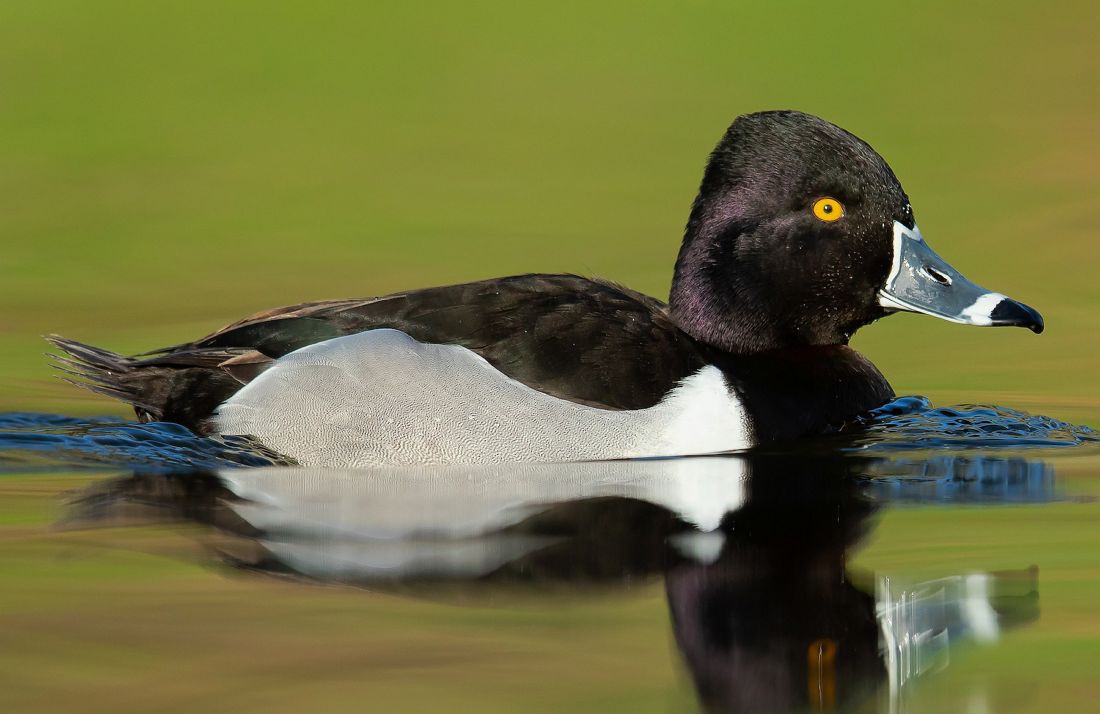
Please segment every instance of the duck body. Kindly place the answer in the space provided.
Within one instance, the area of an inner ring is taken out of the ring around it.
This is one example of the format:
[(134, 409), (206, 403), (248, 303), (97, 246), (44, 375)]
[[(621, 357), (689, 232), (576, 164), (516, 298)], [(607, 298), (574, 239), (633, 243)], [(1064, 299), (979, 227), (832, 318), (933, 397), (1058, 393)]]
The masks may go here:
[[(90, 364), (97, 363), (107, 384), (91, 384), (91, 388), (123, 391), (143, 421), (171, 420), (203, 433), (247, 434), (309, 466), (574, 460), (719, 452), (828, 431), (894, 396), (878, 369), (852, 349), (842, 346), (804, 347), (741, 355), (726, 353), (699, 342), (680, 330), (661, 301), (613, 284), (572, 275), (533, 274), (420, 290), (376, 298), (309, 303), (262, 312), (196, 341), (168, 348), (144, 359), (126, 358), (55, 337), (55, 344)], [(303, 432), (317, 435), (331, 430), (339, 439), (300, 438)]]
[(1043, 327), (1033, 309), (970, 283), (927, 247), (915, 223), (907, 197), (886, 163), (867, 144), (821, 119), (796, 112), (764, 112), (737, 119), (712, 155), (686, 229), (668, 304), (610, 282), (571, 275), (528, 274), (370, 298), (303, 303), (256, 314), (200, 339), (132, 358), (56, 337), (51, 341), (69, 355), (58, 359), (85, 387), (131, 403), (141, 420), (172, 420), (204, 433), (247, 434), (303, 464), (324, 466), (521, 461), (560, 461), (712, 453), (828, 432), (893, 398), (893, 391), (879, 370), (846, 344), (857, 328), (898, 310), (922, 312), (960, 323)]

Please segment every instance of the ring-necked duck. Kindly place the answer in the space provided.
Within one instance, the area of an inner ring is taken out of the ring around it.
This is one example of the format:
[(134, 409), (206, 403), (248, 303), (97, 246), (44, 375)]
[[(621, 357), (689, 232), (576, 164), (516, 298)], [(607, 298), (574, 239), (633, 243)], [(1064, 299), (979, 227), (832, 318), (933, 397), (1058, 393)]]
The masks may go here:
[(669, 305), (609, 282), (570, 275), (524, 275), (414, 291), (377, 298), (306, 303), (256, 314), (204, 338), (132, 359), (60, 338), (49, 338), (74, 359), (59, 359), (86, 387), (132, 404), (141, 420), (172, 420), (204, 432), (252, 435), (268, 446), (307, 465), (350, 466), (382, 464), (554, 461), (717, 452), (827, 431), (893, 398), (893, 391), (876, 367), (846, 345), (857, 328), (901, 309), (972, 325), (1014, 325), (1040, 332), (1044, 323), (1036, 310), (967, 281), (924, 243), (905, 192), (887, 164), (865, 141), (819, 118), (792, 110), (749, 114), (734, 121), (710, 157), (677, 260)]

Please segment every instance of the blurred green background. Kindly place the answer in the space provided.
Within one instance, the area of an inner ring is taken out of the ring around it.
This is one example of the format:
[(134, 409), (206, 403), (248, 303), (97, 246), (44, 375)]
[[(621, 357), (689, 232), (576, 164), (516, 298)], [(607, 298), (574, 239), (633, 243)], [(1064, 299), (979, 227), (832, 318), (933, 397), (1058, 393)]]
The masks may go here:
[[(12, 0), (0, 4), (0, 409), (125, 414), (122, 407), (59, 383), (45, 364), (40, 334), (54, 332), (129, 353), (196, 337), (255, 310), (312, 299), (358, 296), (528, 271), (567, 271), (608, 277), (664, 298), (682, 230), (707, 154), (735, 115), (770, 108), (795, 108), (821, 115), (869, 141), (889, 160), (911, 196), (921, 228), (934, 247), (976, 282), (1038, 307), (1047, 319), (1047, 333), (966, 328), (915, 315), (892, 316), (855, 339), (902, 393), (924, 393), (938, 402), (994, 402), (1100, 426), (1096, 211), (1100, 185), (1099, 4), (1086, 2), (880, 3), (391, 3)], [(51, 532), (60, 491), (89, 484), (93, 476), (15, 475), (0, 477), (0, 690), (16, 710), (56, 710), (192, 711), (197, 707), (246, 711), (334, 706), (422, 710), (445, 700), (452, 711), (677, 711), (690, 708), (694, 697), (673, 649), (660, 585), (596, 601), (470, 608), (211, 572), (191, 530), (139, 529), (70, 534)], [(905, 509), (888, 511), (860, 563), (877, 571), (939, 575), (1041, 564), (1042, 620), (991, 650), (961, 658), (929, 693), (928, 711), (960, 711), (959, 691), (988, 686), (992, 698), (973, 711), (1077, 711), (1097, 698), (1095, 667), (1100, 570), (1095, 557), (1100, 508), (1094, 503), (1006, 509)], [(1095, 459), (1071, 460), (1074, 493), (1099, 494)]]
[(312, 299), (358, 296), (529, 271), (565, 271), (604, 276), (665, 298), (681, 233), (707, 154), (737, 114), (787, 106), (818, 114), (864, 137), (888, 159), (908, 190), (925, 237), (971, 279), (1041, 308), (1048, 333), (965, 328), (918, 316), (897, 316), (863, 331), (854, 343), (876, 361), (900, 392), (929, 394), (936, 402), (999, 402), (1081, 421), (1100, 422), (1096, 360), (1100, 281), (1095, 280), (1095, 204), (1100, 184), (1098, 8), (1093, 3), (921, 3), (919, 12), (884, 3), (453, 3), (85, 2), (46, 0), (0, 3), (0, 408), (122, 414), (124, 409), (53, 380), (39, 335), (50, 331), (129, 353), (193, 338), (255, 310)]

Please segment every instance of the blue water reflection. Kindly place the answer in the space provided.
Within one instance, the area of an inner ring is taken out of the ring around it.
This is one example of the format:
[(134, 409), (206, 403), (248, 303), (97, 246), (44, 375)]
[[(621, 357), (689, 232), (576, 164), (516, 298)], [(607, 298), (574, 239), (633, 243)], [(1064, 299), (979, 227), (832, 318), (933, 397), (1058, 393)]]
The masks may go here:
[[(0, 470), (23, 471), (40, 468), (139, 468), (145, 471), (213, 469), (229, 466), (259, 466), (285, 464), (289, 461), (248, 439), (237, 437), (202, 437), (177, 424), (158, 422), (141, 424), (112, 417), (75, 418), (49, 414), (0, 413)], [(1059, 448), (1100, 444), (1100, 434), (1086, 426), (1078, 426), (1040, 415), (1032, 415), (1003, 407), (970, 405), (934, 408), (923, 397), (902, 397), (879, 409), (841, 433), (779, 447), (804, 452), (850, 452), (953, 451), (969, 449), (1027, 450), (1037, 448)], [(933, 470), (944, 467), (929, 464)]]

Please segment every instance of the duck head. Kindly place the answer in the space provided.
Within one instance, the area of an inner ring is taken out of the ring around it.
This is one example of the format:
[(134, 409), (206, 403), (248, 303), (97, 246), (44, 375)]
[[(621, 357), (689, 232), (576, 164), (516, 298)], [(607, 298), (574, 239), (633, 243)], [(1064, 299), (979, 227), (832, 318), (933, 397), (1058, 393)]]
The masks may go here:
[(745, 353), (805, 345), (845, 345), (857, 328), (896, 311), (919, 312), (962, 324), (1020, 326), (1041, 333), (1044, 321), (1036, 310), (970, 282), (929, 247), (917, 227), (909, 199), (890, 167), (865, 141), (819, 118), (790, 110), (743, 115), (732, 124), (710, 157), (677, 261), (670, 302), (672, 317), (693, 338), (731, 352)]

